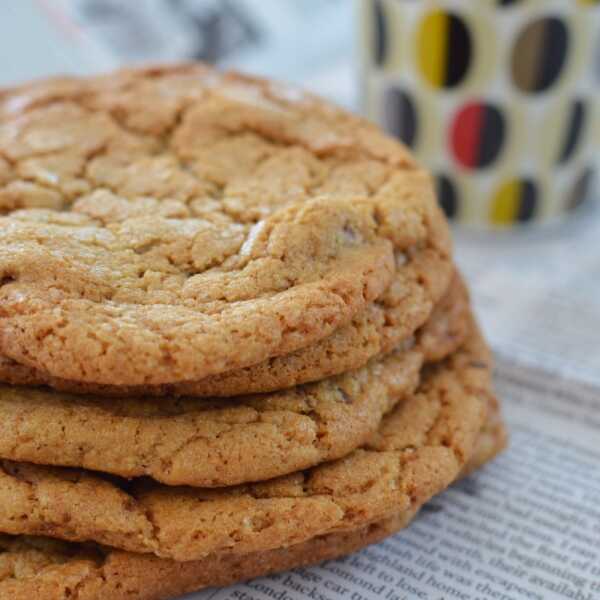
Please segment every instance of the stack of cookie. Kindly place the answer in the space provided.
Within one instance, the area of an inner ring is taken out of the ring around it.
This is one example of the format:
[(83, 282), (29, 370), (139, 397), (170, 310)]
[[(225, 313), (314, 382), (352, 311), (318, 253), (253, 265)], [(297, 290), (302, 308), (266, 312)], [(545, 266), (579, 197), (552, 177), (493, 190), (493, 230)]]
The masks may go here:
[(288, 87), (194, 65), (126, 71), (90, 79), (53, 79), (6, 91), (0, 97), (0, 381), (0, 599), (156, 600), (343, 555), (405, 527), (425, 501), (495, 455), (504, 444), (504, 432), (490, 384), (490, 356), (471, 315), (466, 290), (453, 264), (448, 227), (436, 204), (429, 177), (402, 147), (359, 118)]

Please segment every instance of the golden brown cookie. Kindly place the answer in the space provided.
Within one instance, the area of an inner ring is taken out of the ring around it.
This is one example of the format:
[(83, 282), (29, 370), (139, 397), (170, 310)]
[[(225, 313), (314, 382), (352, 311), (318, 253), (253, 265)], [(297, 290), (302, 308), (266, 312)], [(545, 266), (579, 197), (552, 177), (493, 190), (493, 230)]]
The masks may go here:
[(266, 395), (217, 400), (186, 398), (152, 398), (116, 399), (73, 396), (58, 392), (0, 385), (0, 458), (52, 465), (78, 467), (107, 472), (128, 478), (146, 475), (167, 484), (203, 487), (223, 486), (270, 479), (341, 457), (362, 445), (378, 428), (382, 418), (404, 396), (415, 391), (423, 363), (440, 359), (457, 349), (467, 336), (470, 318), (466, 296), (460, 295), (441, 304), (415, 340), (382, 359), (373, 359), (361, 369), (317, 382)]
[[(210, 555), (198, 561), (180, 563), (148, 555), (133, 554), (92, 545), (85, 546), (44, 538), (0, 536), (0, 600), (71, 600), (75, 589), (79, 600), (163, 600), (210, 586), (221, 586), (301, 566), (306, 566), (345, 555), (384, 538), (405, 527), (414, 516), (415, 508), (356, 529), (319, 536), (287, 548), (239, 556), (227, 552)], [(498, 416), (495, 412), (492, 416), (493, 427), (487, 423), (476, 445), (475, 453), (467, 467), (469, 471), (492, 459), (505, 445), (506, 436)]]
[[(61, 379), (0, 356), (0, 381), (15, 385), (47, 385), (59, 391), (113, 397), (160, 396), (228, 397), (274, 391), (318, 380), (362, 367), (374, 356), (391, 352), (397, 345), (409, 343), (416, 326), (427, 329), (430, 333), (420, 332), (432, 353), (431, 360), (441, 359), (452, 350), (445, 351), (445, 345), (452, 344), (464, 333), (468, 310), (468, 294), (459, 273), (454, 274), (443, 298), (438, 300), (453, 268), (450, 262), (440, 261), (432, 252), (421, 251), (401, 277), (394, 277), (388, 289), (347, 325), (339, 328), (331, 335), (311, 345), (286, 355), (274, 357), (252, 366), (207, 377), (198, 381), (190, 381), (171, 384), (138, 386), (93, 384)], [(406, 295), (406, 278), (411, 275), (429, 290), (418, 309), (413, 309), (405, 303), (414, 304), (414, 299)], [(433, 301), (438, 301), (432, 312), (431, 307)], [(445, 331), (433, 331), (434, 327)]]
[[(328, 336), (366, 308), (390, 284), (395, 254), (400, 275), (410, 255), (429, 250), (446, 266), (451, 251), (447, 227), (436, 202), (428, 175), (419, 169), (405, 149), (365, 121), (310, 96), (291, 93), (275, 84), (234, 74), (221, 75), (205, 66), (189, 66), (125, 71), (97, 78), (51, 80), (0, 93), (0, 210), (6, 214), (0, 221), (0, 353), (17, 362), (62, 379), (112, 385), (151, 385), (193, 380), (244, 367), (298, 350)], [(407, 277), (401, 288), (407, 330), (418, 328), (423, 302), (433, 304), (423, 278)]]
[(383, 421), (378, 431), (363, 447), (340, 459), (269, 481), (228, 488), (216, 489), (165, 486), (149, 480), (136, 480), (129, 484), (99, 477), (88, 472), (4, 462), (0, 485), (0, 531), (13, 534), (43, 534), (75, 541), (89, 540), (135, 552), (146, 552), (177, 560), (195, 560), (212, 553), (226, 550), (238, 553), (262, 551), (303, 542), (315, 536), (342, 530), (354, 529), (396, 513), (414, 510), (456, 478), (473, 453), (476, 440), (485, 420), (491, 391), (489, 353), (479, 333), (474, 329), (465, 345), (444, 362), (427, 368), (417, 392), (405, 398)]
[(72, 544), (48, 538), (0, 536), (0, 600), (71, 600), (76, 589), (76, 600), (166, 600), (207, 587), (223, 586), (293, 568), (310, 565), (349, 554), (390, 535), (407, 525), (413, 515), (404, 514), (383, 520), (357, 530), (320, 536), (289, 548), (245, 555), (215, 554), (198, 561), (177, 562), (148, 555), (137, 554), (89, 545)]

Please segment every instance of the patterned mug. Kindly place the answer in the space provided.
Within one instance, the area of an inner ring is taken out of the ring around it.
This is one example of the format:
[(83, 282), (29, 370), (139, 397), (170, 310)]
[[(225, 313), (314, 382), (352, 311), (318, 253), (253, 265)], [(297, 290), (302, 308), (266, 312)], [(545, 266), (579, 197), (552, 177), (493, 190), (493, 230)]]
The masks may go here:
[(391, 134), (405, 142), (434, 173), (442, 206), (450, 217), (461, 223), (490, 226), (547, 221), (567, 213), (591, 199), (600, 138), (600, 0), (359, 0), (359, 18), (363, 105), (366, 115), (381, 124)]

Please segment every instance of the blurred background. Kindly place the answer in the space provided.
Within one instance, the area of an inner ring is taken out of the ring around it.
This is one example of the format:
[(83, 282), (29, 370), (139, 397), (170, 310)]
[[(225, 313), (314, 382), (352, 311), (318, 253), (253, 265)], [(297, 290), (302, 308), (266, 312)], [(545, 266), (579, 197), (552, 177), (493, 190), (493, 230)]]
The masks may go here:
[(17, 0), (0, 6), (0, 86), (54, 74), (90, 74), (133, 63), (202, 60), (302, 85), (380, 123), (390, 133), (409, 144), (434, 175), (440, 201), (455, 223), (458, 260), (468, 276), (483, 325), (498, 353), (600, 384), (600, 212), (595, 174), (600, 146), (600, 2), (591, 0), (244, 0)]
[(353, 0), (139, 0), (132, 2), (117, 0), (20, 0), (2, 3), (0, 47), (4, 58), (0, 76), (0, 84), (7, 84), (60, 72), (79, 74), (108, 70), (126, 64), (154, 61), (203, 60), (301, 84), (347, 105), (355, 105), (357, 100), (352, 58), (355, 36)]

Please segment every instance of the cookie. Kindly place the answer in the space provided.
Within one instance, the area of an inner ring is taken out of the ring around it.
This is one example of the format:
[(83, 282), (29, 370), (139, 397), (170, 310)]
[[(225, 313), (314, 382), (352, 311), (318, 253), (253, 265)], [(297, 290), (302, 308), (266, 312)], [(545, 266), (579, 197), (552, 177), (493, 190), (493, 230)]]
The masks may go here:
[(97, 546), (70, 544), (47, 538), (0, 536), (0, 600), (71, 600), (75, 589), (77, 600), (165, 600), (207, 587), (222, 586), (301, 566), (307, 566), (348, 554), (391, 535), (409, 524), (409, 514), (380, 521), (354, 531), (325, 535), (288, 548), (244, 555), (215, 554), (198, 561), (179, 562), (104, 548)]
[[(126, 71), (96, 78), (46, 81), (0, 93), (0, 208), (6, 215), (0, 221), (0, 353), (17, 362), (61, 379), (109, 385), (152, 385), (194, 380), (245, 367), (309, 346), (350, 322), (389, 286), (395, 259), (425, 250), (439, 254), (441, 262), (449, 261), (450, 247), (448, 228), (434, 197), (430, 177), (416, 166), (408, 151), (363, 120), (308, 95), (293, 93), (275, 84), (234, 74), (222, 75), (204, 66)], [(419, 278), (403, 290), (407, 328), (411, 328), (412, 311), (419, 314), (425, 287)]]
[[(0, 381), (15, 385), (47, 385), (59, 391), (115, 397), (158, 396), (230, 397), (245, 394), (269, 392), (319, 380), (362, 367), (373, 357), (389, 352), (412, 336), (415, 327), (443, 327), (447, 330), (442, 334), (430, 334), (433, 343), (429, 345), (434, 361), (448, 354), (441, 343), (443, 337), (452, 345), (454, 336), (463, 333), (465, 318), (468, 308), (468, 295), (464, 284), (449, 262), (441, 261), (435, 253), (423, 250), (419, 255), (410, 259), (411, 265), (399, 276), (395, 275), (390, 286), (378, 300), (370, 305), (347, 325), (339, 328), (331, 335), (316, 343), (290, 354), (272, 358), (252, 366), (207, 377), (202, 380), (150, 386), (100, 385), (60, 379), (0, 356)], [(414, 307), (414, 294), (405, 294), (409, 285), (424, 286), (423, 299)], [(452, 274), (450, 286), (443, 288)], [(434, 301), (438, 302), (432, 313), (431, 309)], [(437, 359), (433, 346), (437, 344)], [(445, 296), (438, 301), (445, 288)], [(460, 330), (453, 333), (452, 327)]]
[(0, 386), (0, 458), (98, 470), (128, 478), (146, 475), (167, 484), (203, 487), (223, 486), (274, 478), (344, 456), (364, 443), (377, 429), (382, 419), (402, 397), (415, 392), (423, 362), (439, 359), (457, 349), (467, 335), (469, 313), (465, 295), (462, 302), (443, 303), (414, 341), (382, 359), (374, 359), (361, 369), (318, 382), (266, 395), (213, 401), (193, 398), (115, 399), (72, 396), (57, 392), (19, 387)]
[(461, 473), (461, 477), (465, 477), (477, 470), (492, 459), (508, 445), (508, 434), (502, 416), (498, 401), (496, 397), (490, 396), (489, 400), (488, 415), (486, 422), (477, 440), (473, 456), (465, 466)]
[[(213, 554), (197, 561), (179, 563), (149, 555), (133, 554), (92, 545), (81, 545), (42, 538), (0, 536), (0, 598), (14, 600), (70, 600), (77, 589), (77, 600), (163, 600), (206, 587), (228, 585), (241, 581), (297, 567), (311, 565), (348, 554), (386, 537), (405, 527), (414, 515), (415, 508), (356, 529), (319, 536), (288, 548), (243, 555), (227, 553)], [(475, 447), (475, 453), (467, 467), (469, 471), (489, 460), (504, 447), (506, 436), (498, 416), (494, 414), (492, 428), (487, 423)]]
[(363, 447), (340, 459), (317, 466), (313, 469), (254, 484), (218, 489), (164, 486), (149, 480), (135, 480), (130, 483), (105, 479), (88, 472), (4, 462), (0, 487), (0, 531), (13, 534), (43, 534), (75, 541), (89, 540), (134, 552), (146, 552), (177, 560), (195, 560), (215, 552), (249, 553), (300, 543), (318, 535), (357, 528), (395, 513), (413, 510), (452, 482), (470, 458), (486, 416), (490, 391), (489, 353), (479, 333), (474, 330), (465, 345), (444, 362), (427, 368), (417, 392), (405, 398), (383, 421), (379, 429)]

